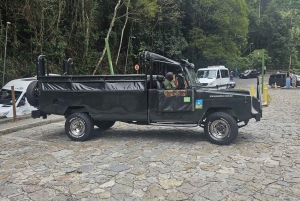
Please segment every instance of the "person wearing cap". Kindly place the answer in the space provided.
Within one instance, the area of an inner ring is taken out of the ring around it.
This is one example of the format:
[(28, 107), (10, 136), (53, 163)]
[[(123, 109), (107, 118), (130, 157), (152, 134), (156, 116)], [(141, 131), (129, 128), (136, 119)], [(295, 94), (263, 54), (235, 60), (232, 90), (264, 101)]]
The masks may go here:
[(165, 78), (166, 78), (164, 82), (164, 86), (166, 90), (170, 90), (175, 88), (175, 86), (173, 82), (172, 83), (173, 79), (173, 73), (171, 72), (169, 72), (167, 73)]

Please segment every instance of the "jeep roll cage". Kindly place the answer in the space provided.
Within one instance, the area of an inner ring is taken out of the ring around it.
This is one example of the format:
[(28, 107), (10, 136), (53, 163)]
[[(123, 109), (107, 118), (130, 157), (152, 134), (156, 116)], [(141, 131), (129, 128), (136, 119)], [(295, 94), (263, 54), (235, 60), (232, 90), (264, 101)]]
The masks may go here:
[(141, 70), (141, 72), (143, 72), (148, 75), (149, 75), (150, 79), (150, 87), (152, 87), (153, 75), (161, 75), (166, 76), (164, 75), (168, 72), (172, 72), (176, 74), (179, 73), (183, 73), (183, 76), (187, 79), (192, 81), (188, 84), (192, 86), (199, 84), (196, 75), (194, 71), (194, 64), (182, 59), (180, 62), (167, 58), (158, 54), (146, 51), (144, 51), (139, 53), (139, 62)]

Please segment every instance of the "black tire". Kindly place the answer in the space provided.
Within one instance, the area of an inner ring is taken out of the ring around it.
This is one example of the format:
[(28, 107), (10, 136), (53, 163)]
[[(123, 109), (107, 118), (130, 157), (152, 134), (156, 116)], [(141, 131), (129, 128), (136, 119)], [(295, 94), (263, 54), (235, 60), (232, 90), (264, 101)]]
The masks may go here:
[(115, 121), (94, 121), (94, 124), (99, 128), (102, 130), (106, 130), (112, 127), (115, 123)]
[(272, 83), (271, 86), (271, 88), (275, 88), (275, 83)]
[(206, 119), (204, 127), (205, 135), (207, 137), (209, 141), (215, 144), (222, 145), (227, 145), (234, 141), (236, 138), (238, 134), (238, 126), (236, 120), (230, 115), (226, 113), (222, 112), (217, 112), (213, 113)]
[(26, 96), (27, 100), (30, 105), (35, 107), (36, 105), (37, 107), (37, 101), (35, 93), (35, 90), (37, 86), (37, 81), (34, 81), (30, 83), (27, 88), (26, 92)]
[(85, 113), (73, 113), (66, 119), (65, 126), (65, 131), (67, 135), (71, 140), (76, 141), (84, 141), (88, 139), (90, 137), (94, 130), (94, 126), (92, 118), (89, 115)]

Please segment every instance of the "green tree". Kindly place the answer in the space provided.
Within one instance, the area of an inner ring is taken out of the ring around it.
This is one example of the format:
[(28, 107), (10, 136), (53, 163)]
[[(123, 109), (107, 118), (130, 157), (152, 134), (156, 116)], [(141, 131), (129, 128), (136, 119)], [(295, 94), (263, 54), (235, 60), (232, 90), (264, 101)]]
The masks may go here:
[(246, 3), (242, 0), (224, 0), (221, 5), (220, 2), (216, 0), (195, 0), (197, 1), (190, 2), (186, 9), (192, 12), (189, 16), (192, 20), (188, 36), (188, 40), (190, 49), (188, 53), (192, 55), (193, 61), (200, 66), (205, 67), (210, 64), (225, 64), (231, 60), (236, 58), (240, 55), (241, 47), (245, 42), (248, 31), (248, 11)]

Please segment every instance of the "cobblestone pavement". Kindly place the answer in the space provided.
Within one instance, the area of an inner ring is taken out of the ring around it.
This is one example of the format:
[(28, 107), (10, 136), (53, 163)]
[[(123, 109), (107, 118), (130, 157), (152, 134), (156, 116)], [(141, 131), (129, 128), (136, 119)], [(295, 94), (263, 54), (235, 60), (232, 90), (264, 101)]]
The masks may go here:
[(299, 89), (269, 89), (273, 102), (267, 107), (263, 108), (263, 118), (260, 122), (250, 121), (248, 126), (240, 129), (240, 133), (235, 142), (228, 146), (219, 146), (210, 143), (203, 138), (203, 128), (173, 128), (142, 126), (135, 126), (119, 123), (107, 131), (101, 132), (96, 128), (94, 138), (85, 142), (73, 142), (64, 134), (64, 121), (0, 136), (0, 201), (13, 200), (106, 200), (112, 201), (167, 200), (300, 200), (300, 149), (299, 136), (300, 130)]

